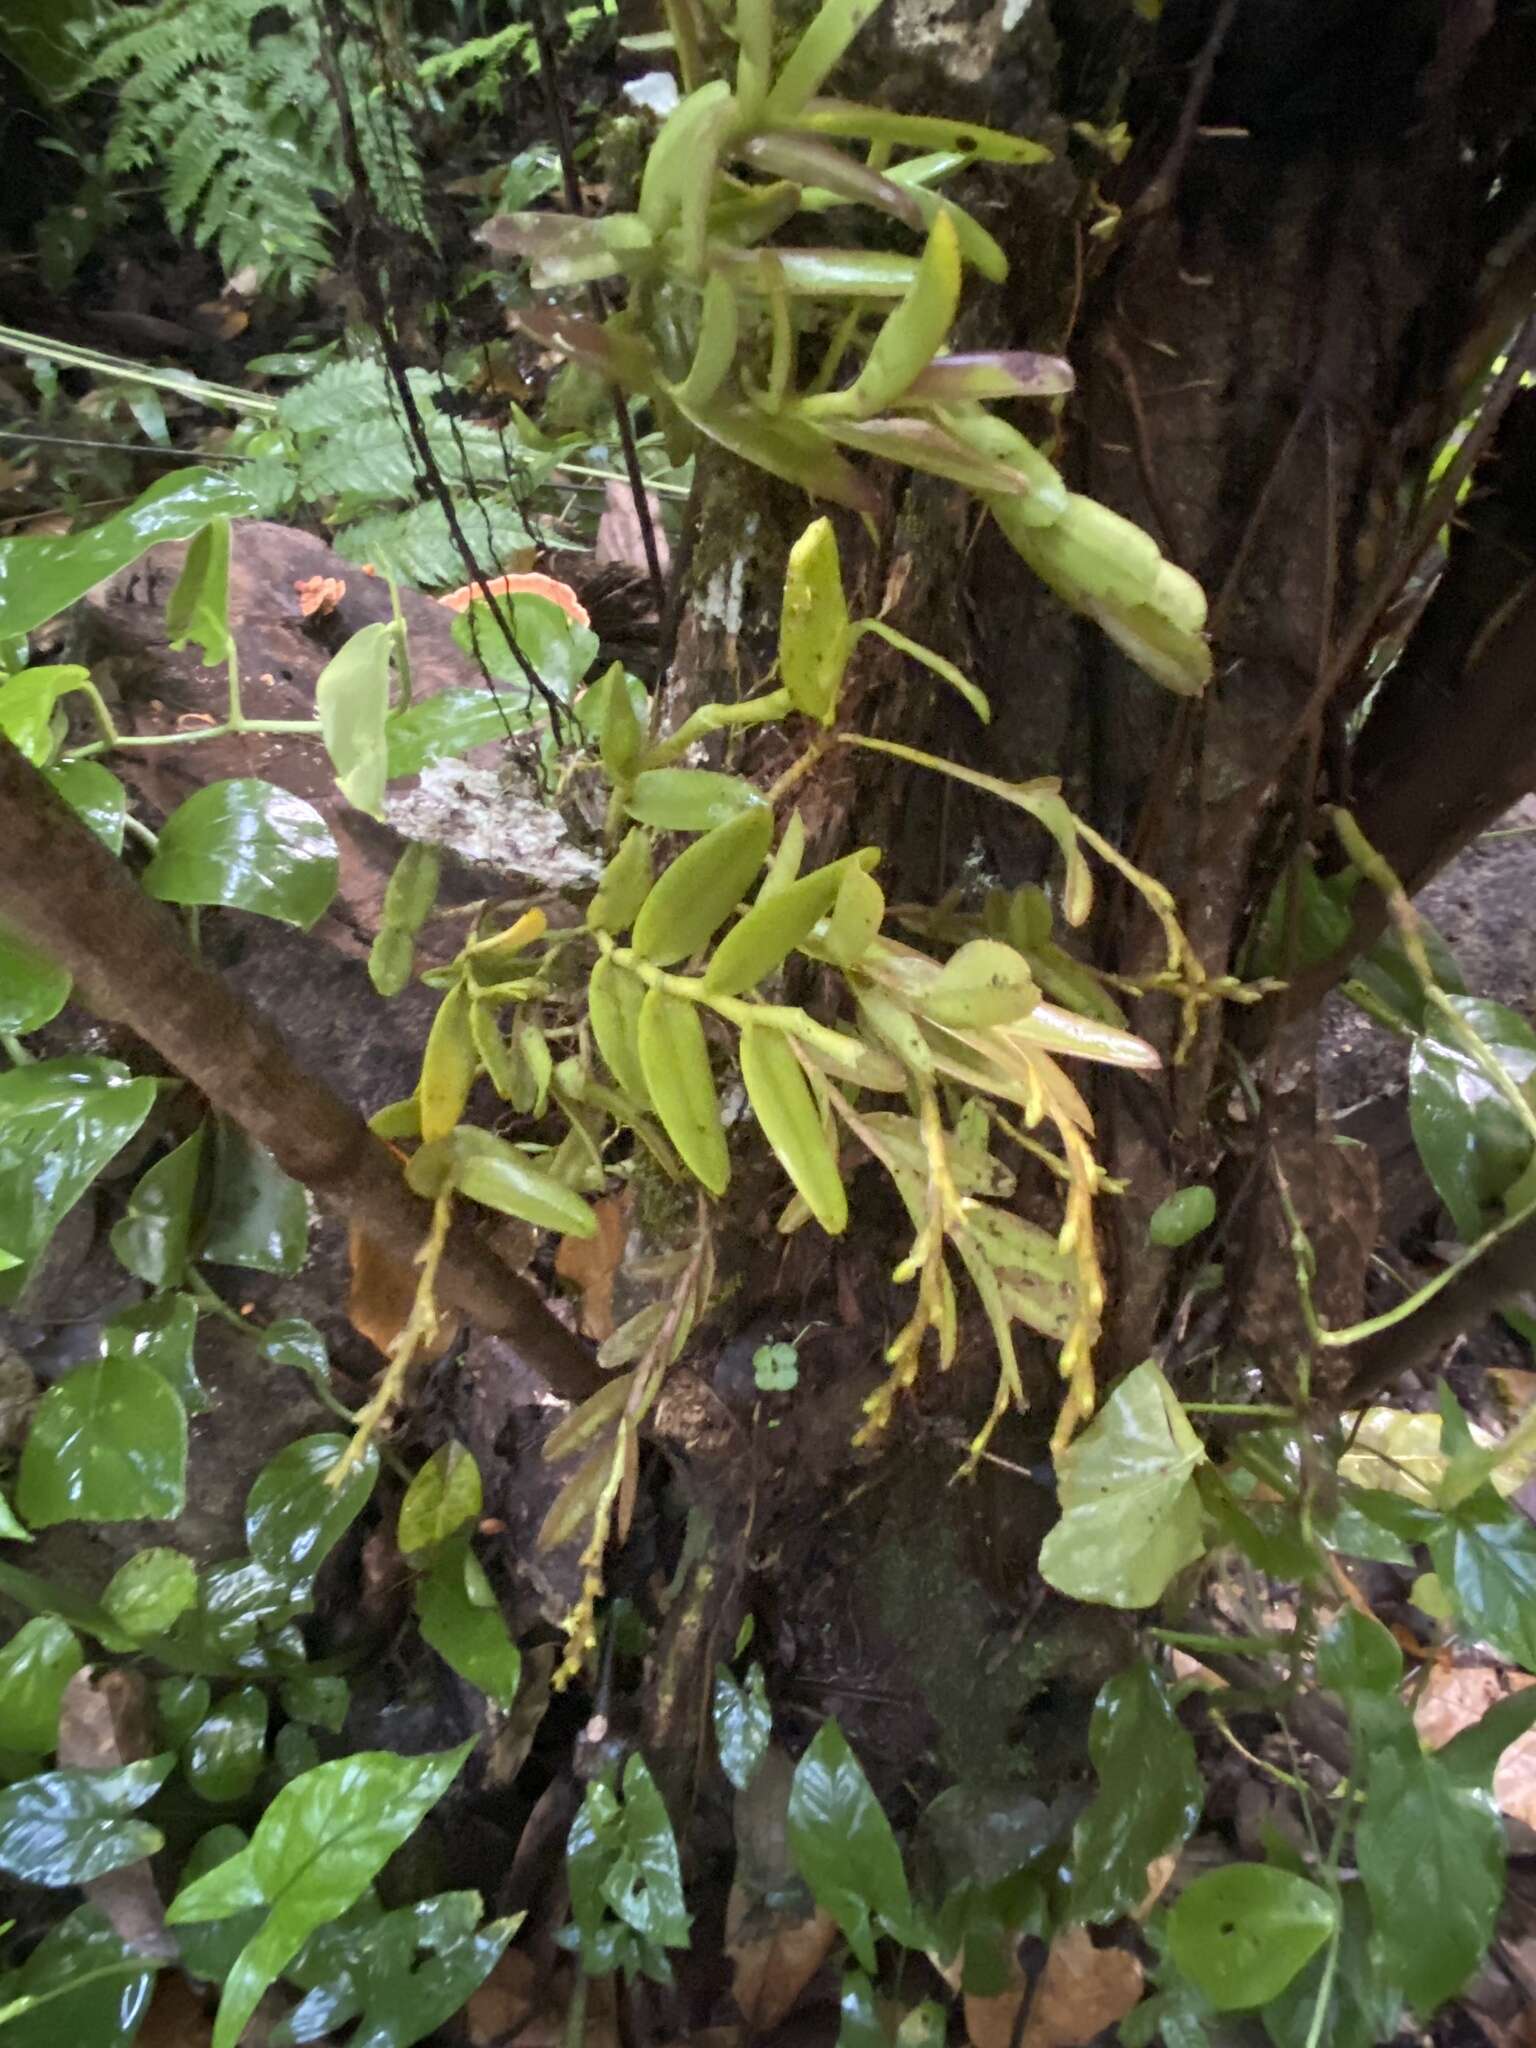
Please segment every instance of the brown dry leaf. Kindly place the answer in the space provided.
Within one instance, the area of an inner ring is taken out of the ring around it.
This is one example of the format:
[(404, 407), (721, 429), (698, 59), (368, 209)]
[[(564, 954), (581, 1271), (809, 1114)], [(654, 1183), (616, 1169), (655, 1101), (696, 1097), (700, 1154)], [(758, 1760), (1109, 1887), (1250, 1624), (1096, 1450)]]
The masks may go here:
[[(598, 564), (619, 563), (648, 574), (648, 565), (642, 533), (633, 495), (626, 482), (608, 483), (605, 494), (605, 506), (598, 525), (595, 546), (595, 560)], [(654, 493), (647, 491), (646, 496), (661, 571), (665, 576), (670, 566), (670, 552), (663, 526), (660, 501)]]
[(315, 576), (295, 580), (294, 587), (299, 599), (300, 617), (322, 616), (334, 610), (345, 593), (346, 586), (343, 579)]
[(469, 1999), (464, 2010), (465, 2029), (472, 2048), (487, 2048), (516, 2030), (518, 2041), (527, 2048), (551, 2048), (558, 2039), (559, 2014), (551, 2012), (552, 2027), (547, 2030), (542, 2026), (542, 2013), (537, 2021), (530, 2018), (539, 1989), (539, 1971), (531, 1957), (518, 1949), (508, 1949)]
[(1117, 1948), (1096, 1949), (1086, 1928), (1071, 1926), (1055, 1937), (1031, 2009), (1021, 2048), (1084, 2048), (1097, 2034), (1122, 2020), (1140, 2000), (1145, 1986), (1142, 1963), (1128, 1951)]
[(224, 299), (199, 302), (194, 309), (196, 321), (200, 328), (222, 341), (230, 341), (246, 330), (249, 324), (249, 313)]
[[(1536, 1679), (1516, 1671), (1503, 1671), (1490, 1666), (1435, 1667), (1431, 1668), (1415, 1712), (1415, 1725), (1423, 1741), (1431, 1748), (1438, 1748), (1462, 1730), (1477, 1723), (1499, 1699), (1535, 1684)], [(1536, 1829), (1536, 1732), (1534, 1728), (1506, 1749), (1494, 1774), (1494, 1797), (1501, 1811)]]
[[(386, 1356), (408, 1319), (413, 1305), (419, 1274), (415, 1263), (399, 1259), (355, 1225), (349, 1230), (348, 1247), (351, 1276), (347, 1314), (354, 1328)], [(459, 1327), (458, 1318), (449, 1312), (439, 1313), (436, 1341), (421, 1348), (420, 1359), (427, 1360), (442, 1356), (453, 1342)]]
[[(99, 1675), (86, 1666), (72, 1675), (61, 1698), (57, 1752), (60, 1768), (111, 1770), (151, 1756), (155, 1749), (148, 1682), (140, 1673), (126, 1669), (107, 1670)], [(177, 1954), (176, 1941), (165, 1924), (164, 1907), (148, 1861), (143, 1859), (87, 1882), (82, 1889), (125, 1944), (149, 1957), (170, 1961)]]
[(836, 1922), (820, 1907), (804, 1919), (787, 1919), (763, 1907), (753, 1908), (743, 1888), (733, 1884), (726, 1908), (725, 1951), (733, 1963), (732, 1995), (750, 2030), (760, 2033), (772, 2030), (789, 2014), (806, 1985), (825, 1961), (837, 1934)]
[(627, 1190), (619, 1196), (601, 1199), (593, 1205), (598, 1231), (589, 1238), (563, 1237), (558, 1247), (555, 1265), (557, 1276), (578, 1288), (581, 1295), (581, 1326), (585, 1335), (601, 1343), (614, 1333), (613, 1297), (614, 1283), (627, 1238), (630, 1195)]
[(1154, 1859), (1148, 1867), (1147, 1877), (1148, 1889), (1143, 1899), (1129, 1916), (1139, 1924), (1146, 1920), (1170, 1882), (1179, 1860), (1178, 1852), (1174, 1851)]

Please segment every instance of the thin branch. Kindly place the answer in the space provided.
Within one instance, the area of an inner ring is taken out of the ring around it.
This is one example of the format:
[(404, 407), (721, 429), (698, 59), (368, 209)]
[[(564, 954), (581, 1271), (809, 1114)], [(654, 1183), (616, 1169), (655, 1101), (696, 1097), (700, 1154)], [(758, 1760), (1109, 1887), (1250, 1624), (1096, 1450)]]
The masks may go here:
[[(128, 1027), (323, 1202), (405, 1264), (412, 1260), (432, 1225), (432, 1206), (411, 1193), (389, 1148), (372, 1134), (358, 1112), (296, 1063), (275, 1028), (192, 953), (172, 911), (145, 895), (125, 868), (59, 798), (40, 772), (7, 740), (0, 736), (0, 919), (68, 970), (91, 1009)], [(550, 1311), (535, 1289), (463, 1220), (450, 1233), (440, 1275), (443, 1297), (479, 1328), (504, 1337), (532, 1371), (565, 1399), (584, 1400), (602, 1383), (585, 1347)]]

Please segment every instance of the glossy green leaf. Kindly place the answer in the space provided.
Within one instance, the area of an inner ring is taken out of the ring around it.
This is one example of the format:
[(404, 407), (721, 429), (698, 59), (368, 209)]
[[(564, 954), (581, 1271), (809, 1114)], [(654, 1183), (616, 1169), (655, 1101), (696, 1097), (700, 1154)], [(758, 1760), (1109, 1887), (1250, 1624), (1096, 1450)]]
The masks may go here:
[(1216, 1199), (1213, 1191), (1203, 1184), (1181, 1189), (1159, 1204), (1148, 1220), (1148, 1238), (1151, 1243), (1162, 1248), (1177, 1248), (1187, 1243), (1210, 1227), (1216, 1216)]
[(850, 652), (850, 620), (843, 588), (838, 547), (832, 523), (823, 516), (807, 527), (791, 549), (786, 569), (779, 633), (780, 679), (796, 709), (828, 728), (833, 723)]
[(1062, 1516), (1042, 1545), (1040, 1567), (1047, 1582), (1072, 1598), (1123, 1608), (1149, 1607), (1158, 1600), (1175, 1574), (1201, 1554), (1201, 1510), (1192, 1475), (1206, 1454), (1156, 1363), (1147, 1361), (1117, 1386), (1089, 1426), (1056, 1460)]
[(29, 1619), (0, 1650), (0, 1748), (28, 1756), (50, 1755), (56, 1746), (59, 1709), (65, 1686), (85, 1660), (76, 1635), (63, 1621), (52, 1615)]
[(0, 1541), (12, 1541), (29, 1542), (33, 1540), (31, 1534), (19, 1520), (4, 1493), (0, 1490)]
[(197, 1602), (197, 1572), (190, 1559), (167, 1547), (152, 1547), (136, 1553), (117, 1570), (101, 1595), (101, 1604), (124, 1634), (138, 1641), (167, 1633), (181, 1616)]
[(706, 832), (730, 822), (746, 812), (760, 812), (765, 808), (761, 793), (740, 777), (703, 769), (661, 768), (645, 770), (636, 776), (625, 797), (625, 812), (640, 823), (661, 831)]
[[(1461, 1238), (1470, 1243), (1483, 1233), (1486, 1211), (1514, 1183), (1531, 1157), (1531, 1138), (1514, 1108), (1461, 1045), (1451, 1038), (1442, 1019), (1413, 1041), (1409, 1061), (1409, 1114), (1415, 1142), (1423, 1163)], [(1536, 1073), (1536, 1034), (1524, 1020), (1501, 1004), (1470, 997), (1451, 997), (1450, 1001), (1522, 1089)]]
[(644, 831), (634, 829), (627, 832), (618, 849), (606, 866), (588, 910), (588, 923), (592, 929), (616, 935), (628, 929), (639, 911), (652, 885), (652, 873), (649, 837)]
[(204, 1677), (174, 1677), (159, 1681), (154, 1688), (156, 1725), (164, 1748), (178, 1750), (203, 1719), (211, 1705), (211, 1685)]
[(1318, 1886), (1287, 1870), (1253, 1863), (1235, 1863), (1199, 1876), (1178, 1895), (1168, 1921), (1169, 1952), (1176, 1965), (1217, 2011), (1247, 2010), (1277, 1997), (1334, 1932), (1339, 1914), (1332, 1898)]
[(123, 1942), (96, 1906), (84, 1905), (50, 1928), (19, 1969), (0, 1976), (0, 2021), (8, 2048), (130, 2048), (149, 2006), (155, 1979), (155, 1964)]
[(588, 987), (588, 1019), (597, 1048), (610, 1073), (627, 1096), (644, 1108), (650, 1101), (640, 1061), (638, 1035), (640, 1009), (646, 992), (640, 978), (607, 956), (600, 956), (593, 968)]
[(738, 902), (763, 863), (772, 834), (772, 814), (766, 805), (758, 804), (694, 842), (676, 858), (657, 881), (639, 912), (633, 935), (636, 950), (660, 966), (688, 958), (706, 944)]
[(955, 223), (942, 208), (932, 220), (919, 269), (910, 290), (890, 313), (872, 341), (856, 379), (845, 391), (806, 401), (805, 411), (817, 408), (843, 411), (857, 418), (869, 417), (894, 402), (943, 349), (957, 312), (961, 280), (961, 256)]
[[(1344, 1887), (1340, 1942), (1330, 1981), (1325, 1987), (1330, 1961), (1329, 1948), (1320, 1949), (1278, 1997), (1264, 2006), (1263, 2028), (1276, 2048), (1369, 2048), (1398, 2037), (1403, 2005), (1402, 1993), (1385, 1970), (1361, 1884), (1357, 1881)], [(1320, 1999), (1323, 2003), (1322, 2031), (1314, 2031)]]
[[(148, 1078), (135, 1079), (117, 1062), (84, 1056), (33, 1062), (0, 1072), (0, 1245), (25, 1267), (50, 1240), (56, 1225), (103, 1168), (138, 1129), (155, 1101), (156, 1084)], [(0, 1275), (0, 1303), (15, 1299), (22, 1275)]]
[(335, 842), (321, 814), (305, 801), (254, 777), (210, 783), (179, 804), (162, 829), (158, 847), (141, 880), (148, 893), (163, 901), (193, 905), (219, 905), (250, 910), (308, 930), (324, 913), (335, 894), (339, 867)]
[(603, 1895), (614, 1912), (639, 1933), (660, 1946), (686, 1946), (691, 1921), (684, 1907), (682, 1882), (676, 1838), (661, 1795), (641, 1754), (632, 1750), (624, 1768), (622, 1853), (603, 1880)]
[(702, 1023), (695, 1004), (652, 987), (641, 1002), (636, 1035), (637, 1051), (649, 1101), (685, 1165), (710, 1193), (720, 1195), (730, 1180), (729, 1156)]
[(290, 1719), (318, 1726), (333, 1734), (339, 1734), (345, 1722), (350, 1701), (350, 1687), (346, 1678), (334, 1675), (303, 1673), (284, 1681), (280, 1695), (282, 1710)]
[(880, 0), (824, 0), (783, 64), (768, 96), (768, 115), (774, 122), (790, 122), (800, 115), (877, 8)]
[(272, 2035), (274, 2045), (335, 2038), (354, 2017), (358, 2025), (346, 2036), (351, 2048), (410, 2048), (458, 2014), (503, 1953), (522, 1916), (479, 1924), (483, 1905), (477, 1892), (446, 1893), (394, 1909), (356, 1928), (345, 1920), (318, 1931), (284, 1974), (309, 1993)]
[(187, 1418), (182, 1403), (166, 1379), (149, 1365), (136, 1360), (110, 1358), (100, 1363), (78, 1366), (48, 1391), (34, 1416), (21, 1456), (16, 1501), (25, 1521), (36, 1529), (69, 1520), (113, 1522), (177, 1516), (185, 1505)]
[(262, 1338), (262, 1354), (276, 1363), (289, 1366), (303, 1373), (318, 1387), (330, 1391), (328, 1351), (322, 1333), (304, 1318), (279, 1318), (268, 1326)]
[(1390, 1630), (1372, 1617), (1346, 1606), (1319, 1635), (1316, 1657), (1318, 1683), (1346, 1696), (1360, 1692), (1392, 1692), (1402, 1682), (1403, 1654)]
[(585, 678), (598, 651), (598, 635), (574, 622), (553, 600), (534, 594), (521, 593), (496, 600), (494, 608), (481, 598), (454, 619), (452, 631), (457, 645), (474, 658), (476, 641), (488, 671), (503, 687), (501, 692), (514, 728), (529, 722), (543, 711), (514, 655), (509, 651), (500, 620), (510, 620), (515, 641), (546, 687), (561, 700), (570, 699)]
[(747, 1026), (741, 1033), (739, 1052), (742, 1076), (751, 1109), (765, 1138), (819, 1224), (831, 1235), (839, 1235), (848, 1223), (848, 1206), (835, 1139), (829, 1135), (800, 1062), (783, 1031), (761, 1026)]
[(77, 535), (24, 536), (0, 542), (0, 640), (22, 635), (45, 622), (159, 542), (192, 538), (212, 519), (251, 516), (259, 510), (255, 498), (228, 467), (221, 471), (176, 469), (160, 479), (121, 513)]
[(133, 1190), (124, 1216), (112, 1229), (111, 1240), (114, 1252), (128, 1270), (154, 1288), (177, 1287), (185, 1277), (204, 1142), (204, 1127), (200, 1124), (194, 1133), (144, 1172)]
[(204, 666), (224, 664), (233, 649), (229, 627), (229, 572), (231, 529), (227, 517), (211, 519), (191, 540), (180, 576), (167, 601), (165, 619), (168, 642), (178, 652), (193, 641), (199, 646)]
[(290, 1275), (302, 1268), (309, 1244), (309, 1206), (305, 1189), (280, 1168), (272, 1154), (226, 1118), (215, 1124), (212, 1179), (205, 1227), (198, 1251), (200, 1260), (278, 1275)]
[(315, 685), (315, 702), (323, 739), (343, 795), (360, 811), (381, 818), (388, 772), (386, 725), (389, 708), (394, 626), (387, 621), (366, 626), (353, 635), (323, 669)]
[(173, 1389), (190, 1415), (205, 1412), (210, 1404), (196, 1374), (193, 1354), (198, 1312), (190, 1295), (176, 1292), (157, 1295), (119, 1312), (103, 1327), (102, 1354), (105, 1358), (135, 1360), (154, 1369)]
[(115, 854), (122, 851), (128, 794), (120, 780), (97, 760), (65, 761), (44, 771), (46, 778), (83, 823)]
[(844, 875), (854, 864), (867, 871), (878, 859), (878, 850), (868, 849), (768, 891), (766, 879), (755, 902), (717, 946), (704, 975), (704, 986), (713, 994), (734, 995), (761, 985), (810, 934), (835, 903)]
[(247, 1848), (181, 1889), (166, 1912), (171, 1925), (219, 1918), (259, 1903), (268, 1906), (266, 1916), (227, 1974), (211, 2048), (233, 2048), (264, 1994), (314, 1931), (347, 1911), (449, 1786), (474, 1743), (469, 1742), (442, 1754), (410, 1758), (365, 1751), (315, 1768), (280, 1788), (262, 1816)]
[(1462, 1729), (1436, 1752), (1437, 1760), (1454, 1782), (1462, 1789), (1492, 1793), (1497, 1767), (1506, 1750), (1527, 1734), (1536, 1721), (1536, 1688), (1526, 1687), (1497, 1699), (1482, 1715), (1478, 1721)]
[(1023, 166), (1049, 160), (1052, 152), (1040, 143), (1005, 131), (983, 127), (962, 120), (894, 112), (886, 108), (818, 97), (801, 108), (792, 121), (794, 128), (839, 139), (868, 139), (922, 151), (953, 151), (970, 160)]
[(267, 1696), (256, 1686), (247, 1686), (225, 1696), (203, 1719), (186, 1746), (181, 1764), (190, 1785), (201, 1798), (213, 1804), (228, 1804), (245, 1799), (254, 1789), (266, 1765)]
[(348, 1443), (345, 1436), (322, 1434), (294, 1440), (268, 1462), (250, 1486), (245, 1509), (246, 1536), (252, 1558), (284, 1585), (307, 1584), (371, 1496), (378, 1474), (377, 1453), (370, 1447), (339, 1484), (331, 1484), (330, 1474)]
[(525, 692), (493, 691), (485, 687), (455, 686), (420, 698), (388, 718), (385, 729), (387, 779), (391, 781), (416, 774), (439, 760), (461, 758), (479, 746), (501, 742), (535, 721), (539, 707)]
[(0, 1791), (0, 1868), (24, 1882), (52, 1888), (79, 1885), (157, 1852), (163, 1841), (158, 1829), (128, 1817), (151, 1798), (171, 1769), (173, 1758), (159, 1757), (113, 1770), (69, 1769), (33, 1776)]
[(55, 751), (62, 722), (62, 713), (56, 723), (55, 710), (62, 697), (87, 685), (90, 671), (77, 665), (45, 665), (27, 669), (10, 678), (0, 678), (0, 732), (35, 765), (43, 765)]
[[(262, 1925), (265, 1910), (253, 1885), (251, 1898), (242, 1905), (232, 1906), (228, 1916), (210, 1923), (189, 1923), (178, 1931), (177, 1942), (183, 1966), (192, 1976), (221, 1985), (246, 1945)], [(181, 1870), (179, 1883), (184, 1891), (222, 1865), (232, 1864), (248, 1847), (248, 1838), (242, 1829), (227, 1822), (210, 1829), (195, 1842)]]
[(1536, 1529), (1528, 1518), (1487, 1485), (1438, 1518), (1428, 1537), (1431, 1560), (1468, 1636), (1490, 1643), (1500, 1654), (1529, 1671), (1536, 1672)]
[(947, 961), (936, 978), (921, 992), (921, 1012), (934, 1022), (953, 1029), (978, 1030), (1012, 1022), (1027, 1014), (1039, 1001), (1039, 991), (1025, 959), (1014, 947), (994, 939), (982, 938), (963, 943)]
[(22, 1034), (37, 1030), (57, 1016), (68, 1000), (72, 984), (70, 975), (43, 953), (5, 926), (0, 924), (0, 1031)]
[(1426, 2017), (1461, 1988), (1480, 1960), (1494, 1931), (1504, 1890), (1505, 1845), (1501, 1822), (1490, 1792), (1461, 1787), (1438, 1758), (1421, 1753), (1404, 1708), (1397, 1709), (1404, 1724), (1399, 1740), (1372, 1742), (1365, 1809), (1356, 1831), (1356, 1859), (1370, 1900), (1377, 1936), (1388, 1968), (1415, 2009)]
[(454, 1669), (504, 1710), (510, 1708), (517, 1694), (522, 1662), (481, 1566), (463, 1540), (450, 1544), (415, 1586), (415, 1609), (423, 1637)]
[(749, 1666), (744, 1683), (739, 1682), (724, 1664), (716, 1666), (712, 1697), (712, 1720), (721, 1766), (731, 1784), (743, 1792), (752, 1781), (767, 1751), (771, 1733), (772, 1715), (766, 1695), (762, 1666), (755, 1661)]
[(1098, 1793), (1077, 1821), (1073, 1837), (1072, 1919), (1085, 1923), (1108, 1922), (1137, 1906), (1147, 1894), (1149, 1865), (1157, 1858), (1181, 1847), (1197, 1825), (1203, 1802), (1203, 1787), (1192, 1739), (1177, 1718), (1167, 1686), (1150, 1665), (1140, 1661), (1107, 1681), (1098, 1692), (1089, 1729), (1089, 1750), (1098, 1779)]
[(900, 1848), (863, 1771), (835, 1720), (826, 1721), (796, 1766), (788, 1805), (787, 1828), (791, 1856), (817, 1902), (835, 1918), (857, 1959), (866, 1970), (874, 1970), (875, 1921), (901, 1936), (911, 1922), (911, 1903)]
[(462, 1443), (451, 1441), (439, 1447), (414, 1475), (402, 1501), (397, 1526), (397, 1544), (406, 1556), (425, 1554), (480, 1516), (484, 1500), (480, 1470), (471, 1452)]

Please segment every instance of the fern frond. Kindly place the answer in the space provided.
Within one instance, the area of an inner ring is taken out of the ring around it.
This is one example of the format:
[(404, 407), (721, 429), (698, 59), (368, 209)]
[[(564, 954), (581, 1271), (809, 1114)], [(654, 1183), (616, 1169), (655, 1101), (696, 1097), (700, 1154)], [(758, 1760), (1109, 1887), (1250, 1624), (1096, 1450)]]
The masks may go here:
[[(341, 528), (333, 537), (332, 547), (348, 561), (372, 564), (379, 572), (428, 590), (461, 585), (465, 580), (464, 566), (439, 505), (435, 502), (415, 505), (404, 512), (378, 513)], [(515, 508), (502, 501), (485, 501), (480, 508), (464, 500), (458, 506), (458, 519), (472, 552), (482, 567), (498, 566), (519, 550), (533, 546), (537, 540)]]

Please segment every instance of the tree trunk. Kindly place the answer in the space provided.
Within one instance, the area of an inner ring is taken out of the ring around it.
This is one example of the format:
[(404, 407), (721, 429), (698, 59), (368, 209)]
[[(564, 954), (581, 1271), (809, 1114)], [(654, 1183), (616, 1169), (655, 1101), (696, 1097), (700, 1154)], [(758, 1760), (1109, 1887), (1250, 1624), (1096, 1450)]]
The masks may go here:
[[(1519, 319), (1523, 218), (1536, 183), (1536, 124), (1515, 81), (1532, 76), (1536, 21), (1492, 0), (1318, 7), (1315, 0), (1170, 0), (1155, 27), (1123, 0), (963, 0), (953, 7), (893, 0), (845, 90), (992, 122), (1048, 141), (1057, 158), (1037, 172), (973, 171), (965, 196), (1010, 252), (1010, 282), (974, 290), (960, 342), (1065, 352), (1079, 384), (1057, 423), (1036, 405), (1019, 422), (1054, 451), (1071, 484), (1135, 518), (1209, 591), (1216, 680), (1199, 703), (1166, 694), (1046, 592), (964, 494), (927, 479), (892, 481), (880, 547), (842, 529), (855, 604), (959, 660), (992, 697), (990, 728), (888, 651), (859, 657), (849, 713), (856, 724), (1019, 779), (1054, 773), (1079, 813), (1172, 889), (1208, 974), (1238, 971), (1248, 924), (1291, 864), (1328, 840), (1321, 804), (1356, 802), (1416, 884), (1536, 778), (1528, 570), (1508, 539), (1531, 469), (1510, 462), (1499, 503), (1456, 538), (1441, 595), (1414, 616), (1402, 659), (1356, 733), (1372, 657), (1435, 569), (1444, 508), (1425, 532), (1429, 465)], [(1012, 1465), (946, 1488), (992, 1383), (985, 1342), (974, 1335), (952, 1377), (924, 1382), (873, 1464), (804, 1437), (750, 1450), (752, 1512), (717, 1619), (754, 1604), (811, 1713), (838, 1712), (897, 1777), (968, 1730), (970, 1768), (1015, 1768), (982, 1680), (955, 1697), (931, 1655), (932, 1613), (979, 1603), (980, 1627), (1040, 1609), (1035, 1554), (1053, 1508), (1032, 1478), (1058, 1394), (1045, 1348), (1035, 1363), (1037, 1410), (998, 1443)], [(1166, 1055), (1155, 1078), (1093, 1070), (1099, 1156), (1129, 1190), (1102, 1218), (1111, 1307), (1098, 1367), (1102, 1383), (1166, 1338), (1182, 1261), (1147, 1244), (1149, 1210), (1179, 1184), (1213, 1180), (1227, 1195), (1220, 1251), (1233, 1286), (1221, 1338), (1263, 1363), (1293, 1356), (1295, 1281), (1271, 1186), (1278, 1155), (1307, 1222), (1326, 1218), (1319, 1292), (1350, 1314), (1373, 1242), (1372, 1185), (1317, 1128), (1311, 1016), (1343, 962), (1258, 1011), (1211, 1005), (1189, 1057), (1176, 1062), (1177, 1012), (1165, 999), (1139, 1001), (1133, 1021)], [(880, 839), (894, 901), (1046, 877), (1052, 848), (1021, 814), (906, 767), (834, 753), (798, 793), (817, 855)], [(783, 1259), (739, 1209), (733, 1328), (790, 1335), (805, 1322), (806, 1394), (842, 1424), (902, 1313), (887, 1276), (906, 1239), (860, 1187), (853, 1229), (826, 1260), (793, 1240)], [(702, 465), (700, 537), (673, 688), (686, 699), (758, 680), (770, 662), (786, 549), (807, 520), (803, 499), (721, 460)], [(1106, 889), (1083, 941), (1093, 962), (1133, 977), (1148, 966), (1156, 933), (1124, 890)], [(697, 1495), (740, 1531), (740, 1449), (688, 1462)], [(1447, 781), (1448, 716), (1464, 684), (1480, 716), (1476, 756)], [(1090, 1685), (1102, 1646), (1082, 1637), (1037, 1660)], [(1135, 146), (1117, 170), (1094, 143), (1123, 117)], [(1524, 400), (1495, 437), (1512, 454), (1531, 445)], [(1031, 1678), (1004, 1659), (1016, 1716)], [(1258, 1102), (1231, 1104), (1236, 1080), (1251, 1072)], [(1427, 781), (1444, 792), (1429, 808), (1408, 800)]]

